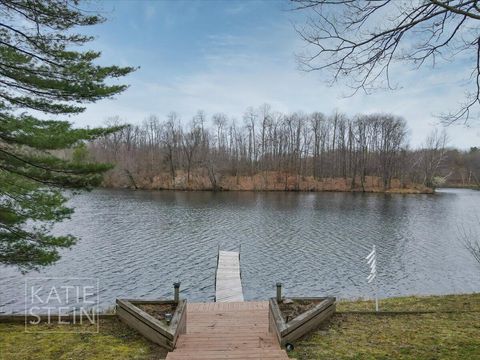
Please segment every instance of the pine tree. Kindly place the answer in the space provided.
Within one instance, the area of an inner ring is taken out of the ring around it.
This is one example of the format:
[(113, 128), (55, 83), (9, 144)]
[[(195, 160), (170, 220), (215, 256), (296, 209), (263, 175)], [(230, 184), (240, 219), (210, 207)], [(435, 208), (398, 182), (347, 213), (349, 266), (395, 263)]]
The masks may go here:
[(0, 0), (0, 264), (17, 266), (24, 272), (54, 263), (59, 257), (59, 250), (73, 245), (77, 239), (71, 235), (55, 236), (50, 233), (53, 224), (70, 217), (72, 210), (66, 204), (65, 189), (87, 189), (97, 185), (101, 182), (103, 172), (109, 169), (109, 165), (62, 159), (55, 155), (56, 150), (78, 147), (82, 143), (119, 130), (114, 128), (77, 129), (67, 121), (50, 120), (54, 117), (74, 115), (85, 111), (85, 104), (111, 97), (125, 90), (127, 86), (111, 84), (117, 79), (133, 71), (133, 67), (99, 66), (95, 64), (101, 52), (81, 50), (81, 46), (90, 42), (94, 38), (77, 33), (79, 28), (104, 22), (103, 17), (79, 9), (79, 2), (68, 0)]

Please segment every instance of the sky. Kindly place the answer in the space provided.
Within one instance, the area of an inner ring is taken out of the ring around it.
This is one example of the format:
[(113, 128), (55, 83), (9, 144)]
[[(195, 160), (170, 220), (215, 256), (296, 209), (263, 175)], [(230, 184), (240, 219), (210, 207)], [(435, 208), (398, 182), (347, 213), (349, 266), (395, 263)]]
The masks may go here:
[[(408, 124), (410, 143), (413, 147), (421, 146), (428, 134), (436, 127), (441, 127), (435, 114), (455, 109), (465, 92), (461, 79), (466, 71), (462, 63), (443, 64), (434, 68), (426, 67), (419, 70), (398, 66), (395, 80), (399, 88), (394, 91), (378, 92), (372, 95), (358, 94), (352, 97), (345, 97), (349, 92), (342, 84), (326, 85), (327, 76), (323, 73), (300, 71), (295, 54), (303, 52), (305, 45), (294, 30), (293, 24), (301, 24), (305, 19), (302, 13), (291, 11), (289, 2), (269, 0), (261, 1), (248, 0), (240, 1), (134, 1), (120, 0), (96, 2), (89, 4), (108, 19), (104, 23), (85, 30), (96, 37), (89, 47), (102, 52), (100, 63), (139, 67), (136, 71), (120, 81), (131, 85), (126, 91), (112, 99), (88, 105), (85, 112), (70, 119), (77, 126), (102, 126), (107, 119), (116, 116), (129, 123), (139, 124), (152, 114), (163, 118), (172, 111), (179, 113), (183, 121), (189, 121), (199, 109), (209, 116), (220, 111), (242, 122), (242, 115), (249, 106), (256, 107), (268, 102), (274, 110), (287, 113), (298, 111), (307, 112), (319, 111), (328, 115), (337, 110), (351, 116), (360, 113), (388, 112), (404, 117)], [(480, 145), (480, 123), (471, 122), (468, 127), (457, 125), (448, 127), (449, 145), (464, 149)]]

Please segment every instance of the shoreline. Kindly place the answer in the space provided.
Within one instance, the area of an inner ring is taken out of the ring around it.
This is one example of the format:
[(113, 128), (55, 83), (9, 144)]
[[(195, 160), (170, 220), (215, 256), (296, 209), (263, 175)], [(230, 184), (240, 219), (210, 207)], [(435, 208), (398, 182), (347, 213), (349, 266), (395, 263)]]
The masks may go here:
[[(460, 293), (448, 293), (440, 295), (436, 294), (418, 294), (384, 297), (378, 297), (380, 303), (386, 305), (378, 313), (387, 312), (396, 312), (415, 313), (440, 311), (457, 312), (461, 311), (480, 312), (480, 292), (464, 292)], [(337, 298), (336, 302), (337, 308), (337, 313), (377, 313), (374, 309), (375, 303), (374, 298), (366, 297), (354, 297), (350, 298)], [(30, 317), (35, 316), (21, 312), (12, 312), (10, 313), (0, 313), (0, 323), (10, 323), (9, 318), (14, 322), (24, 322), (25, 316)], [(94, 314), (101, 319), (110, 319), (116, 316), (115, 309), (115, 305)], [(61, 316), (67, 319), (80, 318), (81, 314), (66, 314)], [(473, 303), (463, 301), (456, 304), (457, 299), (469, 299), (474, 298)], [(47, 319), (51, 315), (45, 314), (35, 314), (43, 319)], [(452, 304), (456, 306), (456, 309), (446, 309), (445, 306), (451, 306)], [(258, 299), (245, 300), (245, 302), (249, 302), (262, 301)], [(402, 310), (407, 305), (412, 308)], [(204, 301), (207, 303), (213, 301)]]
[[(436, 191), (429, 188), (425, 190), (413, 189), (390, 189), (386, 190), (378, 189), (360, 190), (362, 189), (348, 190), (313, 190), (309, 189), (303, 190), (297, 190), (291, 189), (287, 190), (275, 189), (231, 189), (219, 188), (215, 189), (211, 188), (194, 189), (190, 188), (161, 188), (140, 187), (136, 188), (128, 186), (123, 187), (113, 186), (100, 186), (101, 189), (120, 190), (127, 190), (138, 191), (136, 190), (146, 191), (191, 192), (215, 192), (219, 193), (226, 192), (235, 192), (276, 193), (343, 193), (366, 194), (395, 194), (418, 195), (435, 195)], [(441, 187), (445, 189), (450, 187)]]
[(124, 188), (150, 190), (193, 191), (250, 191), (313, 192), (334, 192), (373, 193), (426, 194), (433, 194), (435, 190), (420, 184), (409, 182), (404, 182), (396, 178), (389, 180), (387, 189), (385, 188), (383, 179), (377, 176), (370, 176), (350, 178), (346, 177), (330, 177), (316, 178), (312, 176), (299, 176), (277, 172), (258, 173), (254, 175), (222, 175), (208, 176), (198, 173), (186, 174), (182, 172), (178, 172), (175, 177), (165, 174), (150, 176), (145, 175), (133, 177), (122, 176), (119, 172), (106, 174), (102, 186), (106, 188)]
[(465, 189), (476, 190), (480, 190), (480, 186), (476, 185), (471, 185), (453, 184), (445, 184), (440, 188), (458, 189)]

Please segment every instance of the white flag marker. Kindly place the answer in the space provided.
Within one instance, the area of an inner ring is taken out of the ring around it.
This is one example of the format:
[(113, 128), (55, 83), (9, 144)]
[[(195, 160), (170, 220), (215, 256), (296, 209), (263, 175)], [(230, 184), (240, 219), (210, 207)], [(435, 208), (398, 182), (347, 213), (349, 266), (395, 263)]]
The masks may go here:
[[(369, 284), (373, 282), (376, 278), (377, 273), (377, 269), (376, 264), (377, 264), (376, 257), (376, 248), (374, 244), (371, 252), (366, 256), (367, 263), (370, 267), (370, 273), (367, 278), (367, 283)], [(378, 312), (379, 310), (377, 292), (376, 280), (373, 284), (374, 291), (375, 297), (375, 303), (376, 311)]]

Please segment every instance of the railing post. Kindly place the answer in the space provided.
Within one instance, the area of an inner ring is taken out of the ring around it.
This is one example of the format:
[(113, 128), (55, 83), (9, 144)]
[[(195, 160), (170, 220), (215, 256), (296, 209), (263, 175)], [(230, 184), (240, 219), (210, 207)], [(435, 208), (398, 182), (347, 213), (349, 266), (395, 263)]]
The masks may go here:
[(278, 303), (280, 303), (282, 299), (282, 283), (278, 282), (276, 284), (276, 299)]
[(180, 284), (180, 282), (176, 282), (172, 285), (174, 286), (174, 300), (177, 304), (179, 301)]

